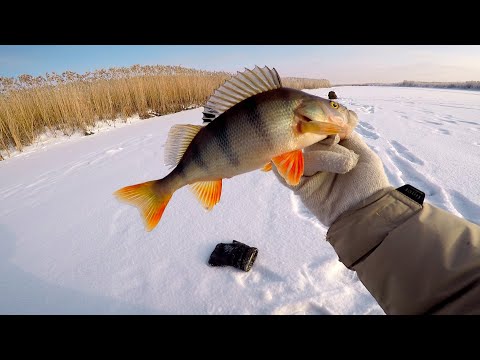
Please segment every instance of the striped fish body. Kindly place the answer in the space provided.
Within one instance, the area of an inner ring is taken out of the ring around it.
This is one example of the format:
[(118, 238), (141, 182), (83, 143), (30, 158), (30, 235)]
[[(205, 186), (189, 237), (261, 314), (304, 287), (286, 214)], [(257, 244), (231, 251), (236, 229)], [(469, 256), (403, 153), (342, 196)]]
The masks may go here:
[(282, 87), (280, 79), (275, 69), (257, 68), (239, 73), (216, 90), (204, 107), (204, 119), (214, 120), (205, 126), (180, 124), (173, 126), (170, 130), (165, 149), (165, 164), (175, 167), (165, 178), (129, 186), (117, 190), (114, 194), (121, 200), (139, 208), (147, 231), (151, 231), (158, 223), (174, 192), (185, 185), (190, 185), (194, 193), (206, 209), (210, 210), (219, 202), (222, 188), (222, 179), (231, 177), (262, 168), (267, 172), (273, 165), (289, 185), (297, 185), (303, 173), (303, 156), (302, 149), (331, 135), (339, 134), (341, 138), (347, 138), (358, 121), (355, 113), (335, 102), (297, 90)]
[(178, 186), (194, 183), (198, 181), (215, 180), (231, 177), (261, 168), (276, 156), (302, 148), (314, 143), (327, 136), (308, 133), (299, 133), (297, 126), (298, 120), (295, 115), (294, 111), (309, 94), (293, 89), (281, 88), (256, 95), (247, 99), (232, 107), (199, 131), (190, 144), (171, 176), (177, 178)]

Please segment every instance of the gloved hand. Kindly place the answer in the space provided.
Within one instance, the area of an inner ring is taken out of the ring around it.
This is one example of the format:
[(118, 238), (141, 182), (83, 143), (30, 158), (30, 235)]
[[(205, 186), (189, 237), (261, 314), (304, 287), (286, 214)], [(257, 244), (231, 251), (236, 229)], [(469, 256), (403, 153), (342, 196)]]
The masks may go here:
[(383, 165), (379, 157), (374, 153), (357, 133), (353, 132), (348, 139), (340, 141), (339, 137), (328, 138), (304, 149), (304, 174), (297, 186), (289, 186), (273, 165), (273, 170), (276, 176), (282, 184), (293, 190), (295, 194), (299, 196), (304, 205), (326, 226), (330, 226), (341, 214), (361, 204), (363, 200), (387, 188), (391, 187), (383, 169)]

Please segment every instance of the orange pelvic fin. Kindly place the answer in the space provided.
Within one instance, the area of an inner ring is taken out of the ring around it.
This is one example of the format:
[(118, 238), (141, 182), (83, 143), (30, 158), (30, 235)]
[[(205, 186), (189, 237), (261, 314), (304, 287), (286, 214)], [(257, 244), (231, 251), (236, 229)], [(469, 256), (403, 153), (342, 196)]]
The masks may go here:
[(220, 200), (222, 188), (222, 179), (217, 180), (197, 182), (191, 185), (191, 189), (197, 198), (207, 210), (211, 210)]
[(304, 170), (304, 158), (302, 150), (295, 150), (290, 152), (289, 152), (273, 158), (272, 160), (276, 167), (279, 173), (285, 180), (289, 185), (294, 186), (299, 184), (300, 179), (303, 174)]
[(154, 229), (160, 220), (167, 205), (173, 194), (158, 195), (154, 190), (153, 186), (158, 181), (150, 181), (147, 182), (129, 186), (117, 190), (114, 194), (118, 199), (138, 208), (143, 219), (147, 231), (150, 231)]
[(261, 171), (267, 172), (272, 170), (272, 162), (267, 163), (262, 169), (261, 167)]

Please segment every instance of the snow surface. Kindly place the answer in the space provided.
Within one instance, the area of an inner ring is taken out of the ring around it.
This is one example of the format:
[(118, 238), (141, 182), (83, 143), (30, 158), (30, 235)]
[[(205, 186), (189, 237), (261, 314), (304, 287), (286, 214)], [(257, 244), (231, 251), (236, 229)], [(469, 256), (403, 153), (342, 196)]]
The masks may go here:
[[(210, 212), (204, 211), (187, 187), (176, 191), (156, 229), (147, 234), (136, 209), (116, 200), (112, 193), (120, 187), (163, 177), (169, 172), (163, 164), (163, 148), (169, 128), (176, 123), (201, 124), (201, 108), (121, 126), (97, 129), (96, 135), (45, 140), (0, 163), (0, 313), (9, 314), (384, 314), (354, 273), (344, 267), (325, 238), (326, 228), (317, 222), (291, 193), (277, 182), (273, 174), (257, 171), (224, 180), (221, 202)], [(339, 87), (307, 91), (325, 97), (330, 89), (341, 97), (339, 101), (358, 113), (360, 120), (357, 130), (384, 161), (386, 172), (393, 186), (409, 183), (425, 191), (426, 201), (480, 224), (480, 92), (436, 89), (373, 87)], [(207, 265), (208, 258), (218, 242), (230, 242), (234, 239), (259, 248), (258, 257), (250, 272), (246, 273), (231, 267), (214, 268)]]

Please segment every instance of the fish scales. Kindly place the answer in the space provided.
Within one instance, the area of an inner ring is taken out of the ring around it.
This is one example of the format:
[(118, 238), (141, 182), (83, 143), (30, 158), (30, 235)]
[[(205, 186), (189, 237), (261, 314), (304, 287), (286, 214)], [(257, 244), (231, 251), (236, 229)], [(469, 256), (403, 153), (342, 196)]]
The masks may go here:
[(355, 113), (336, 102), (318, 97), (295, 89), (283, 88), (279, 76), (275, 69), (256, 67), (252, 70), (247, 69), (228, 80), (213, 93), (204, 106), (203, 119), (211, 122), (205, 126), (182, 124), (174, 125), (170, 130), (165, 149), (165, 164), (175, 167), (165, 178), (123, 187), (114, 193), (119, 199), (137, 207), (144, 221), (147, 231), (151, 231), (159, 222), (174, 192), (188, 184), (205, 209), (210, 210), (220, 201), (223, 179), (228, 178), (259, 169), (269, 172), (273, 165), (289, 185), (299, 184), (304, 168), (303, 153), (302, 149), (331, 135), (339, 134), (342, 140), (350, 135), (359, 120)]

